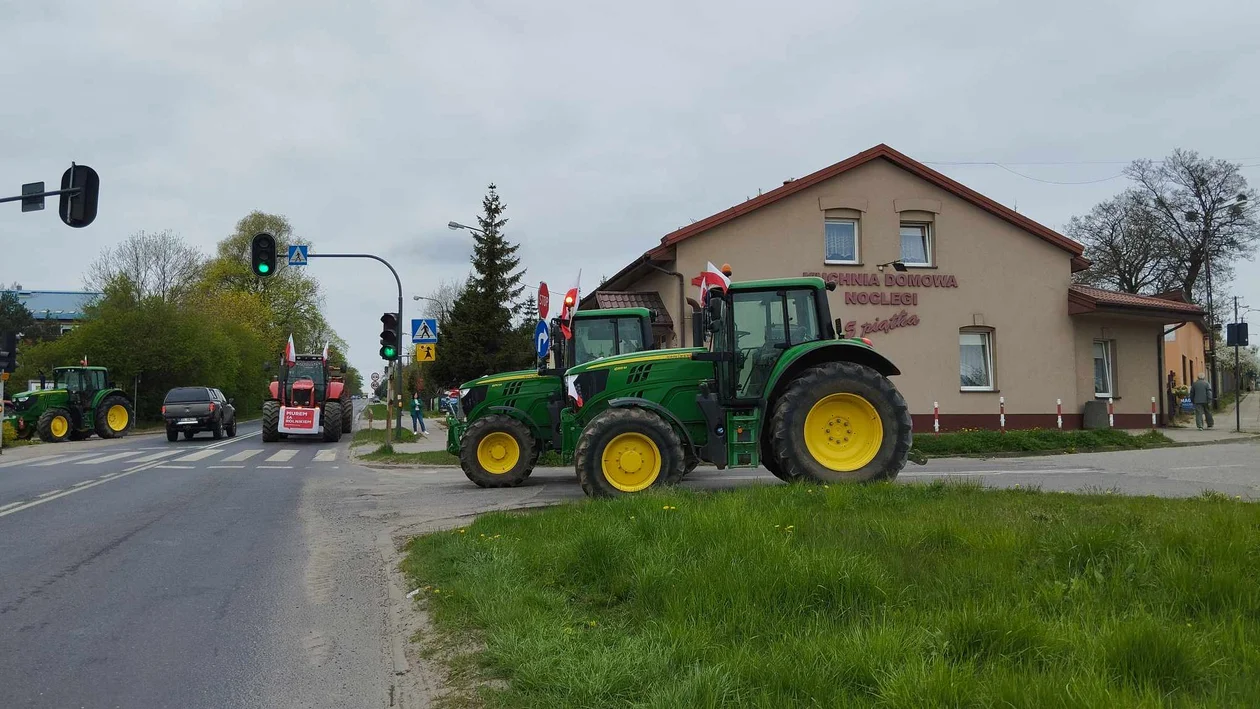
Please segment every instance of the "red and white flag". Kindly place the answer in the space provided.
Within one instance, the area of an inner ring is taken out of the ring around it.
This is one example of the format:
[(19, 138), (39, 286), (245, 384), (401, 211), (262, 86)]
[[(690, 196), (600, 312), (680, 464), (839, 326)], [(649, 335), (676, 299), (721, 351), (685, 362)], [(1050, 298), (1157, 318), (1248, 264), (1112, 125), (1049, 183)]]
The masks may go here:
[(88, 356), (84, 355), (81, 361), (81, 366), (88, 366)]
[(561, 329), (563, 336), (567, 339), (571, 339), (572, 335), (571, 322), (579, 307), (580, 297), (580, 275), (581, 271), (579, 270), (578, 277), (573, 287), (566, 291), (563, 297), (559, 316)]
[(705, 270), (701, 274), (698, 280), (698, 284), (700, 289), (700, 301), (702, 304), (706, 302), (709, 290), (713, 288), (720, 288), (724, 294), (730, 284), (730, 278), (711, 262), (707, 262)]
[(327, 361), (329, 353), (329, 344), (327, 341), (322, 351), (322, 359)]
[(576, 384), (577, 377), (566, 377), (566, 383), (568, 394), (574, 401), (577, 407), (582, 407), (584, 403)]
[(296, 354), (295, 347), (292, 335), (290, 335), (286, 345), (283, 357), (284, 357), (283, 362), (287, 365), (294, 365), (296, 362)]

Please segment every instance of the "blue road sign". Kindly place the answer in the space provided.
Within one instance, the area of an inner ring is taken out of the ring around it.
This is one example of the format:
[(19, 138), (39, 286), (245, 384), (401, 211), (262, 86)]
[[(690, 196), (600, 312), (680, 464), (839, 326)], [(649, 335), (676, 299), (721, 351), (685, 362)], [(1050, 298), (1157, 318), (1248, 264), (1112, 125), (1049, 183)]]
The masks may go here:
[(288, 264), (291, 266), (303, 266), (308, 265), (308, 246), (302, 245), (289, 245), (288, 250)]
[(535, 332), (535, 338), (536, 350), (538, 358), (544, 358), (548, 355), (550, 347), (550, 337), (546, 322), (541, 320), (537, 326)]
[(412, 319), (411, 323), (412, 333), (412, 342), (415, 344), (432, 344), (438, 342), (438, 331), (437, 320), (434, 318), (424, 318), (422, 319)]

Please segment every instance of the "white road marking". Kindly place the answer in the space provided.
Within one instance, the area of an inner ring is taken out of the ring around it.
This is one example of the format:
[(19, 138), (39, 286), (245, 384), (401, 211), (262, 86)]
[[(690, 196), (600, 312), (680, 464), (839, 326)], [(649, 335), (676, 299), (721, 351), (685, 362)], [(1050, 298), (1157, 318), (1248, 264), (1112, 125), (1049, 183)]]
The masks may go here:
[(137, 463), (150, 462), (174, 455), (180, 452), (179, 450), (165, 450), (167, 451), (147, 455), (130, 462)]
[(34, 467), (47, 467), (67, 463), (89, 457), (95, 454), (81, 455), (63, 455), (55, 456), (53, 459), (34, 464)]
[(314, 458), (314, 462), (333, 462), (336, 458), (336, 449), (326, 449), (318, 452)]
[(286, 462), (292, 459), (298, 451), (295, 449), (283, 449), (278, 451), (266, 459), (267, 462), (276, 462), (274, 463)]
[(138, 451), (131, 450), (88, 459), (76, 461), (77, 465), (87, 465), (112, 461), (136, 455)]
[(174, 462), (189, 462), (198, 461), (220, 453), (219, 449), (210, 449), (203, 449), (178, 458), (173, 459)]
[(161, 464), (157, 465), (157, 469), (171, 469), (188, 470), (195, 469), (195, 466), (170, 465), (168, 464)]
[[(159, 465), (158, 461), (134, 466), (116, 474), (112, 474), (108, 477), (99, 479), (89, 484), (78, 487), (54, 494), (46, 494), (47, 496), (0, 511), (0, 517), (11, 515), (66, 496), (90, 489), (96, 486), (140, 472), (155, 468)], [(235, 440), (260, 435), (261, 431), (238, 436)], [(216, 447), (234, 442), (233, 438), (210, 446)]]
[(0, 512), (25, 504), (25, 501), (18, 501), (18, 502), (6, 504), (7, 505), (0, 506)]
[(210, 469), (242, 469), (246, 467), (243, 465), (211, 465), (207, 467)]
[(1212, 465), (1200, 466), (1180, 467), (1170, 468), (1171, 471), (1181, 471), (1200, 470), (1213, 469), (1238, 468), (1249, 467), (1245, 464), (1227, 464), (1223, 465)]
[(41, 499), (62, 492), (62, 489), (57, 489), (47, 492), (46, 492), (36, 496), (36, 499)]
[(260, 465), (256, 467), (259, 469), (291, 469), (294, 467), (290, 465)]
[(43, 461), (55, 461), (67, 457), (68, 454), (55, 454), (53, 455), (47, 455), (17, 460), (9, 462), (0, 463), (0, 468), (4, 468), (21, 465), (33, 465)]
[(88, 480), (86, 481), (82, 481), (78, 483), (76, 483), (69, 487), (74, 488), (81, 487), (81, 486), (89, 484), (94, 481)]
[(223, 459), (224, 462), (239, 462), (244, 461), (258, 454), (264, 452), (260, 449), (252, 449), (250, 450), (245, 450)]

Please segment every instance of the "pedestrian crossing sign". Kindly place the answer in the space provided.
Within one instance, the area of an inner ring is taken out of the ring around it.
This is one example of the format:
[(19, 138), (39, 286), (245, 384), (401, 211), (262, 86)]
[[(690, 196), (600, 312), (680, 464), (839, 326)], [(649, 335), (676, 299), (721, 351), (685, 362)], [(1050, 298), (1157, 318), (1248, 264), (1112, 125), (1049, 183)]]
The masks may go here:
[(436, 346), (433, 344), (416, 344), (415, 362), (432, 362), (436, 361)]
[(290, 266), (304, 266), (308, 264), (308, 246), (304, 245), (289, 245), (288, 252), (288, 262)]

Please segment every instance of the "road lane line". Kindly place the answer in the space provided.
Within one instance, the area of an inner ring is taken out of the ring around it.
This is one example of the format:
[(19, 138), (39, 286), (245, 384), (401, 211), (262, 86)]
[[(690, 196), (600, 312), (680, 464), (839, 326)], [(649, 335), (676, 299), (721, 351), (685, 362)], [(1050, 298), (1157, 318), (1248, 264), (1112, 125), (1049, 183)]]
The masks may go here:
[(210, 469), (242, 469), (246, 467), (243, 465), (211, 465), (207, 467)]
[(86, 480), (88, 481), (82, 481), (78, 483), (76, 483), (70, 486), (71, 488), (75, 488), (80, 487), (84, 485), (90, 484), (92, 481), (90, 480)]
[(264, 452), (260, 449), (253, 449), (249, 450), (245, 450), (223, 459), (223, 462), (242, 462), (258, 454)]
[(140, 451), (133, 451), (116, 453), (99, 457), (75, 461), (79, 465), (86, 465), (107, 462), (117, 460), (135, 455)]
[(336, 458), (336, 449), (325, 449), (318, 452), (314, 457), (313, 462), (333, 462)]
[(18, 501), (18, 502), (6, 504), (7, 505), (0, 506), (0, 512), (25, 504), (25, 501)]
[(178, 465), (162, 464), (156, 465), (157, 469), (168, 469), (190, 470), (195, 469), (195, 466)]
[(176, 450), (168, 450), (166, 451), (147, 455), (130, 462), (137, 463), (141, 463), (150, 462), (174, 455), (175, 455), (182, 451)]
[(256, 467), (259, 469), (291, 469), (294, 467), (290, 465), (260, 465)]
[(266, 459), (267, 462), (274, 463), (280, 463), (289, 461), (295, 456), (298, 451), (295, 449), (283, 449), (278, 451)]
[(36, 496), (36, 499), (41, 499), (62, 492), (62, 489), (57, 489), (47, 492), (46, 492)]
[(1200, 466), (1180, 467), (1170, 468), (1171, 471), (1186, 471), (1212, 469), (1237, 468), (1249, 467), (1245, 464), (1224, 464), (1222, 465), (1212, 465)]
[(173, 459), (174, 462), (192, 462), (201, 460), (217, 454), (221, 451), (217, 449), (208, 449), (204, 450), (200, 450), (178, 458)]

